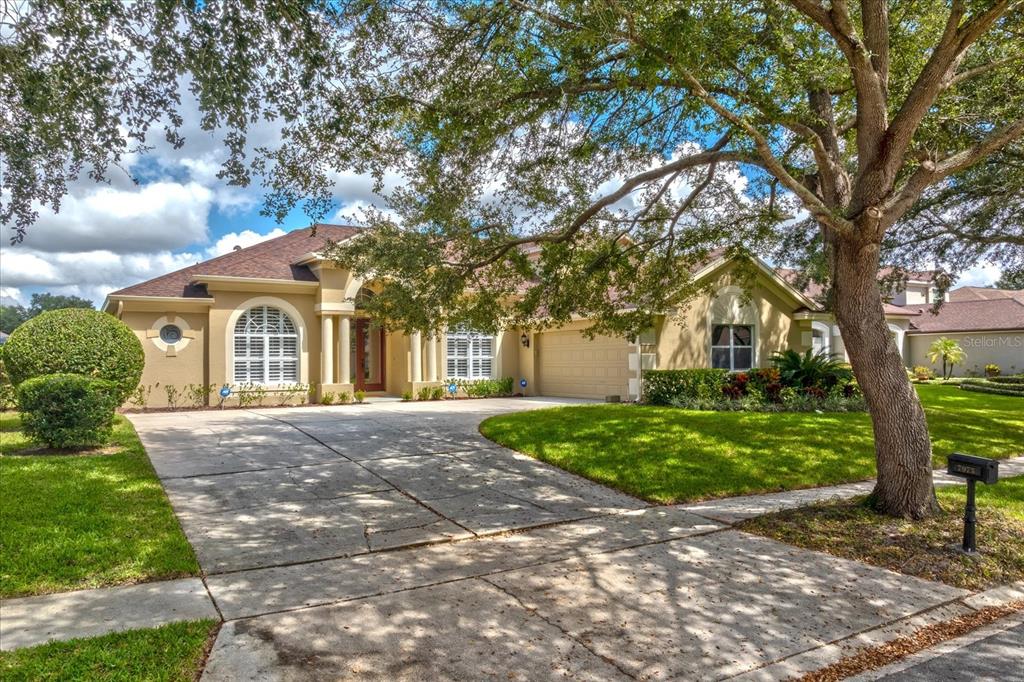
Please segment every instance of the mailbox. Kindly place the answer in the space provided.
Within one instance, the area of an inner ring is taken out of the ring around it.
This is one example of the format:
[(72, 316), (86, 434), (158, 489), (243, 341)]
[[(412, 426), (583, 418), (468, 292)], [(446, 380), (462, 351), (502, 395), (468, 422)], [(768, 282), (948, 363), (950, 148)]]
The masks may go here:
[(964, 517), (964, 531), (962, 545), (962, 552), (971, 555), (977, 554), (976, 539), (976, 515), (975, 492), (976, 483), (995, 484), (998, 479), (998, 461), (991, 459), (958, 453), (953, 453), (948, 456), (947, 463), (947, 473), (967, 480), (967, 498)]
[(951, 475), (966, 479), (970, 481), (976, 481), (988, 484), (996, 484), (998, 477), (998, 461), (991, 459), (958, 453), (952, 453), (947, 459), (947, 472)]

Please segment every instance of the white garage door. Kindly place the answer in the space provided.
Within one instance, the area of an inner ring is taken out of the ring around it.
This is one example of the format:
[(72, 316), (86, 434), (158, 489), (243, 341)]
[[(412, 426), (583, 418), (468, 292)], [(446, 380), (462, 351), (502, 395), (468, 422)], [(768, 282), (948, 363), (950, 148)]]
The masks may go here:
[(541, 395), (559, 397), (602, 398), (611, 395), (627, 396), (629, 379), (628, 359), (630, 348), (625, 339), (620, 337), (596, 336), (591, 340), (578, 331), (553, 331), (540, 334), (538, 342), (538, 367), (537, 374)]

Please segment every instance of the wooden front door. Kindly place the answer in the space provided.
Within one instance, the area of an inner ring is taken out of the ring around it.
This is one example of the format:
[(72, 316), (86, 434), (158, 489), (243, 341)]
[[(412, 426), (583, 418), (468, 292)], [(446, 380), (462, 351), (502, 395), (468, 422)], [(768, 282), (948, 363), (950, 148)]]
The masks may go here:
[(381, 391), (385, 390), (386, 377), (385, 373), (386, 365), (385, 359), (386, 351), (384, 329), (372, 325), (367, 318), (355, 319), (354, 349), (353, 382), (356, 390), (373, 391)]

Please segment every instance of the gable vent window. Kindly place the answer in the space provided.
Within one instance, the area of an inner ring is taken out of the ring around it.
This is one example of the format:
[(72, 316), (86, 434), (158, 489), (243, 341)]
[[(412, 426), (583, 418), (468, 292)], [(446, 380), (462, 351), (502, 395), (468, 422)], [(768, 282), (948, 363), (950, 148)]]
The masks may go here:
[(246, 311), (238, 320), (234, 329), (234, 364), (233, 373), (234, 381), (240, 383), (273, 384), (298, 382), (298, 335), (292, 319), (280, 309), (269, 306), (256, 306)]
[(494, 358), (495, 340), (493, 336), (474, 331), (459, 329), (448, 333), (446, 339), (446, 369), (448, 378), (465, 379), (488, 379), (492, 377)]

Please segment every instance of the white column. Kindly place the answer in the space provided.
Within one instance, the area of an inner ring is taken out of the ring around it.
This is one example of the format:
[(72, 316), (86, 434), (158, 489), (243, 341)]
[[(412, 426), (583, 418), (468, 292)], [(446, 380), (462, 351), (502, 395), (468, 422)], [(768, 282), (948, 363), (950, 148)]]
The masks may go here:
[(421, 357), (422, 351), (421, 332), (415, 331), (410, 335), (411, 353), (411, 380), (414, 382), (422, 382), (422, 377)]
[(427, 381), (434, 382), (438, 381), (437, 361), (438, 349), (438, 340), (437, 335), (433, 334), (428, 337), (427, 348)]
[(347, 315), (340, 316), (339, 325), (339, 383), (349, 383), (351, 380), (351, 365), (350, 361), (351, 345), (350, 327), (351, 321)]
[(325, 314), (321, 316), (322, 335), (321, 354), (321, 382), (324, 384), (330, 384), (334, 383), (333, 376), (333, 330), (332, 317)]

